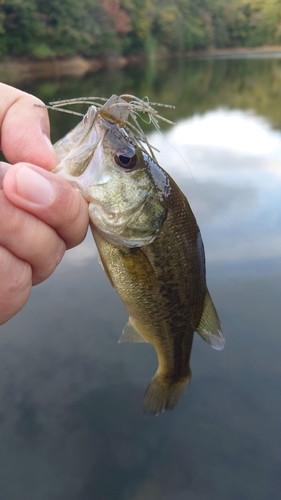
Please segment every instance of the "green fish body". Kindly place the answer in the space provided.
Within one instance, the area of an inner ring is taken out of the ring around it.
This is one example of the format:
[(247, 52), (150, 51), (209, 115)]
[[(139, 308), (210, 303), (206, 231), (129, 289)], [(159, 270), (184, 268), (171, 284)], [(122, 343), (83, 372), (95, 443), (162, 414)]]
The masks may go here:
[[(123, 302), (129, 314), (129, 320), (123, 331), (120, 342), (148, 342), (154, 346), (158, 359), (158, 369), (150, 383), (144, 397), (144, 408), (147, 413), (156, 415), (165, 410), (172, 410), (182, 396), (191, 378), (190, 360), (193, 338), (195, 331), (216, 350), (225, 347), (221, 324), (206, 285), (204, 249), (199, 229), (187, 199), (170, 176), (147, 154), (128, 138), (121, 123), (93, 109), (85, 129), (78, 133), (73, 131), (56, 145), (56, 149), (62, 160), (57, 169), (58, 173), (71, 181), (88, 201), (92, 232), (99, 252), (101, 263), (109, 280)], [(68, 146), (74, 136), (76, 144)]]

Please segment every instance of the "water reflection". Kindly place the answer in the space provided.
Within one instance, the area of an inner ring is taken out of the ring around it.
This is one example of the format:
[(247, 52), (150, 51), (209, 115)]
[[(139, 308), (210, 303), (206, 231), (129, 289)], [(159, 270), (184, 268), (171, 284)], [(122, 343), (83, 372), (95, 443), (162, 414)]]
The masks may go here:
[(191, 120), (181, 121), (168, 137), (176, 145), (194, 145), (219, 149), (225, 149), (234, 151), (238, 155), (270, 155), (275, 154), (280, 160), (280, 154), (281, 136), (279, 131), (273, 131), (269, 122), (262, 117), (252, 114), (254, 113), (237, 110), (219, 109), (207, 112), (203, 115), (194, 115)]
[[(175, 73), (164, 68), (153, 76), (149, 86), (141, 69), (135, 74), (125, 71), (117, 82), (112, 80), (112, 74), (78, 82), (58, 82), (31, 89), (45, 99), (91, 94), (106, 94), (101, 90), (103, 80), (106, 93), (129, 91), (152, 99), (179, 103), (172, 118), (179, 122), (175, 128), (164, 130), (164, 138), (154, 133), (149, 138), (161, 151), (159, 161), (176, 179), (190, 200), (203, 234), (208, 264), (208, 280), (211, 292), (223, 322), (227, 340), (226, 350), (217, 354), (196, 337), (191, 361), (194, 378), (182, 402), (174, 411), (154, 419), (144, 418), (142, 414), (143, 391), (157, 364), (153, 349), (148, 345), (118, 345), (117, 341), (127, 318), (124, 308), (108, 282), (98, 262), (90, 233), (79, 248), (70, 251), (49, 281), (34, 289), (30, 301), (23, 311), (1, 328), (0, 353), (0, 465), (0, 491), (2, 499), (57, 500), (201, 500), (278, 499), (281, 486), (280, 477), (280, 310), (281, 274), (280, 269), (281, 213), (280, 206), (281, 132), (273, 127), (280, 126), (280, 63), (276, 61), (195, 61), (191, 63), (175, 63)], [(54, 140), (63, 135), (70, 124), (63, 115), (52, 114)]]
[[(208, 261), (222, 261), (226, 263), (248, 259), (252, 262), (256, 259), (261, 267), (264, 263), (263, 259), (275, 258), (280, 260), (281, 227), (280, 222), (281, 206), (280, 197), (281, 177), (281, 133), (273, 129), (265, 119), (248, 112), (236, 110), (217, 109), (179, 122), (177, 126), (162, 137), (155, 132), (151, 137), (151, 143), (161, 151), (159, 155), (160, 163), (178, 182), (187, 194), (202, 229), (207, 250)], [(224, 237), (228, 239), (227, 246), (220, 244)], [(214, 238), (218, 230), (220, 239)]]

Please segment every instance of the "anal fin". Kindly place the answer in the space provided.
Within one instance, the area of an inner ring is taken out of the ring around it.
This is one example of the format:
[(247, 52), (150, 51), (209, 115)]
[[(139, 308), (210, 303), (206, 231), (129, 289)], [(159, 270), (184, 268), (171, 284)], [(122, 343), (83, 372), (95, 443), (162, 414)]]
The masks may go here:
[(118, 342), (118, 343), (129, 342), (134, 342), (138, 343), (147, 342), (147, 341), (133, 325), (132, 325), (130, 318), (128, 322), (125, 326), (122, 332), (122, 334)]
[(197, 333), (213, 348), (217, 350), (222, 350), (225, 344), (225, 340), (223, 332), (221, 323), (216, 310), (209, 293), (206, 289), (203, 312), (198, 326), (196, 329)]

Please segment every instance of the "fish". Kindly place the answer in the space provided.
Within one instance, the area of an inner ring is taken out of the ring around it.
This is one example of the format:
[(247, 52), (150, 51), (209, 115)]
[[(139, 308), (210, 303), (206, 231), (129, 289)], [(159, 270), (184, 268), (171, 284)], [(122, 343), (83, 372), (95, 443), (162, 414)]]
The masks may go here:
[[(162, 118), (150, 103), (127, 95), (121, 96), (113, 95), (102, 104), (92, 104), (81, 122), (54, 146), (60, 160), (55, 172), (71, 182), (74, 187), (80, 191), (89, 204), (90, 226), (98, 250), (100, 262), (112, 286), (117, 292), (129, 314), (128, 322), (124, 328), (119, 342), (146, 342), (152, 344), (157, 354), (158, 368), (144, 395), (144, 412), (150, 415), (157, 415), (166, 410), (172, 410), (181, 399), (191, 379), (190, 358), (195, 331), (215, 350), (223, 349), (225, 341), (221, 323), (206, 284), (206, 269), (204, 248), (199, 228), (187, 199), (173, 179), (158, 163), (153, 150), (137, 121), (137, 113), (144, 110), (158, 128), (158, 118)], [(129, 116), (133, 117), (133, 124), (129, 125)], [(64, 105), (60, 102), (54, 105)]]

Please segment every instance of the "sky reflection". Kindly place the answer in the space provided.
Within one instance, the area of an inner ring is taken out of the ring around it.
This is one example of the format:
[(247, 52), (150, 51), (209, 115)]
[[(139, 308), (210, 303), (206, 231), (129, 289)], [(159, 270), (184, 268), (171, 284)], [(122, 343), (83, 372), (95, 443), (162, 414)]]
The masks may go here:
[(281, 146), (281, 133), (278, 131), (273, 131), (270, 125), (265, 118), (257, 116), (253, 113), (240, 110), (217, 109), (206, 113), (202, 115), (195, 115), (190, 119), (180, 122), (169, 134), (169, 139), (176, 144), (194, 145), (231, 150), (238, 154), (251, 155), (277, 155), (280, 160)]
[(176, 180), (190, 202), (202, 232), (206, 252), (208, 285), (225, 329), (226, 349), (216, 353), (196, 335), (191, 359), (193, 379), (183, 400), (173, 412), (167, 412), (156, 419), (143, 418), (141, 398), (157, 364), (154, 349), (147, 344), (116, 344), (127, 319), (127, 313), (98, 263), (97, 253), (90, 231), (82, 245), (69, 251), (50, 279), (33, 289), (31, 299), (21, 312), (0, 329), (0, 444), (0, 497), (6, 500), (93, 500), (198, 500), (277, 499), (280, 492), (280, 287), (281, 209), (280, 205), (281, 133), (273, 129), (268, 122), (252, 113), (219, 108), (181, 121), (162, 136), (155, 132), (150, 135), (150, 142), (161, 150), (158, 161)]
[[(281, 225), (281, 201), (280, 197), (281, 179), (281, 133), (273, 129), (265, 119), (248, 112), (237, 110), (217, 109), (184, 120), (161, 136), (155, 131), (150, 136), (150, 142), (161, 151), (158, 156), (159, 162), (175, 179), (188, 198), (203, 233), (208, 261), (240, 261), (244, 259), (259, 260), (280, 257)], [(216, 239), (216, 228), (220, 234)]]

